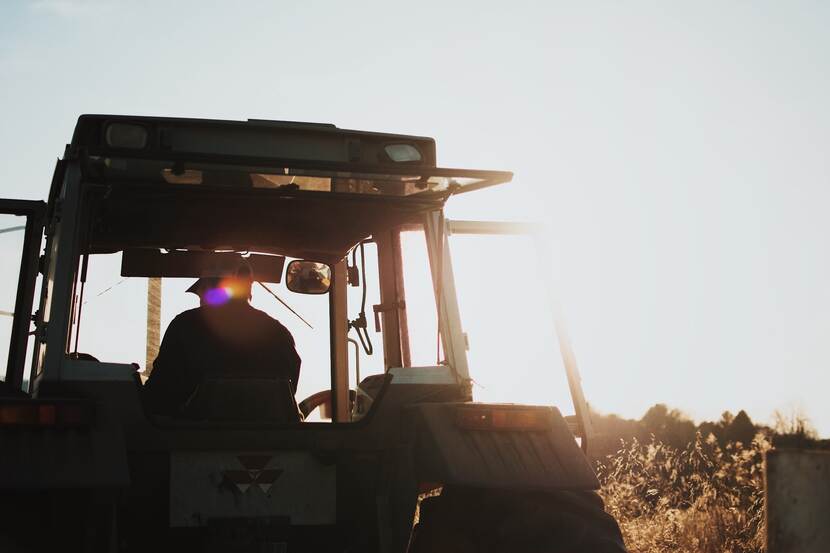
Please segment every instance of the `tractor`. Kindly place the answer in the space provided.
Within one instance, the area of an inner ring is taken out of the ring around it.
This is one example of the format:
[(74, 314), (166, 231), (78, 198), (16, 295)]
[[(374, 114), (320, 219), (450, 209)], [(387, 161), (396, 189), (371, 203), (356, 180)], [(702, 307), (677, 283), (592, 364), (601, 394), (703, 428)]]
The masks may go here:
[[(586, 454), (592, 429), (573, 354), (560, 324), (558, 340), (572, 408), (474, 401), (475, 375), (468, 361), (469, 339), (463, 330), (449, 236), (533, 232), (526, 224), (449, 220), (443, 211), (451, 197), (511, 181), (512, 172), (439, 168), (433, 138), (339, 129), (335, 125), (264, 120), (230, 121), (115, 115), (82, 115), (55, 170), (47, 201), (0, 200), (0, 213), (20, 221), (21, 251), (14, 308), (8, 314), (8, 362), (0, 390), (0, 550), (14, 552), (361, 552), (625, 552), (617, 523), (604, 511), (597, 478)], [(303, 359), (298, 396), (276, 380), (233, 378), (203, 383), (190, 400), (204, 407), (166, 416), (148, 411), (143, 391), (161, 340), (161, 291), (188, 285), (195, 278), (230, 275), (242, 267), (250, 273), (258, 300), (281, 306)], [(136, 307), (143, 318), (146, 304), (145, 364), (135, 362)], [(108, 270), (121, 281), (97, 293), (88, 286)], [(125, 280), (132, 288), (106, 309), (98, 307)], [(295, 400), (300, 415), (291, 417), (272, 406)], [(404, 273), (421, 270), (428, 285), (416, 286)], [(424, 320), (429, 326), (414, 347), (414, 328)], [(411, 244), (420, 245), (424, 256), (408, 259)], [(541, 358), (537, 370), (551, 370)]]

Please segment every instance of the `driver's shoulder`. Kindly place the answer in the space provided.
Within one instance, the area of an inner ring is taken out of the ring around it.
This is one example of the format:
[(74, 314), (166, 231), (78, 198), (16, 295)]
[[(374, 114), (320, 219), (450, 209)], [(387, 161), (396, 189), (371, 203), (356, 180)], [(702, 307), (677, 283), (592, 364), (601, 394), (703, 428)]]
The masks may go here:
[(278, 328), (283, 330), (287, 332), (287, 328), (278, 320), (269, 314), (263, 311), (252, 306), (249, 306), (250, 312), (249, 310), (250, 316), (258, 321), (262, 324), (271, 326), (274, 328)]
[(200, 307), (189, 309), (176, 315), (170, 322), (170, 326), (173, 327), (190, 324), (194, 322), (202, 317), (202, 312)]

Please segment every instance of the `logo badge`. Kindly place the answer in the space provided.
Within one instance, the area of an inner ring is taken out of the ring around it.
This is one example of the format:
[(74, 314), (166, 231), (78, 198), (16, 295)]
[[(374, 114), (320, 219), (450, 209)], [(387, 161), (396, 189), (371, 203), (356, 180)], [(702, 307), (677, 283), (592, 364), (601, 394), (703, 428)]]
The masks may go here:
[(265, 468), (273, 456), (253, 455), (242, 455), (237, 457), (240, 464), (245, 470), (227, 470), (223, 472), (224, 479), (235, 486), (244, 495), (251, 487), (256, 486), (260, 488), (264, 494), (268, 494), (275, 481), (281, 476), (284, 471), (283, 469)]

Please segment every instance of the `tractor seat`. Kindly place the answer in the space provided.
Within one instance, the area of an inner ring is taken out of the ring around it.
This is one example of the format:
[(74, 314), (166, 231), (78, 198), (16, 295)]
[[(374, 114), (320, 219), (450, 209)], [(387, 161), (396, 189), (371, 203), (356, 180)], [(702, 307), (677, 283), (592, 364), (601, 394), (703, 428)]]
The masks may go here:
[(250, 378), (211, 378), (204, 381), (197, 389), (184, 408), (182, 414), (185, 419), (222, 422), (255, 422), (288, 423), (303, 421), (293, 393), (290, 381), (278, 379)]

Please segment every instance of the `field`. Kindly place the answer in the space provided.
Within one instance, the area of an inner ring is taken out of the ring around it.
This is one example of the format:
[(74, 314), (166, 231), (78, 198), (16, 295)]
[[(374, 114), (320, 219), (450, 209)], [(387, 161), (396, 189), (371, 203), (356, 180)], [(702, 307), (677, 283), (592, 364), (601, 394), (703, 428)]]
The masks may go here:
[(764, 551), (763, 452), (771, 447), (769, 440), (761, 432), (748, 444), (731, 442), (722, 447), (711, 433), (705, 438), (699, 431), (686, 448), (675, 448), (653, 439), (646, 444), (635, 439), (622, 443), (621, 448), (598, 465), (603, 488), (602, 494), (606, 502), (606, 509), (618, 519), (630, 553), (676, 552), (681, 553), (754, 553)]

